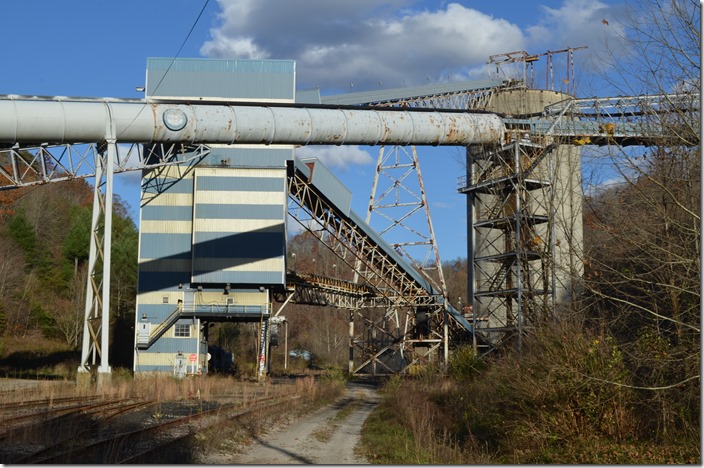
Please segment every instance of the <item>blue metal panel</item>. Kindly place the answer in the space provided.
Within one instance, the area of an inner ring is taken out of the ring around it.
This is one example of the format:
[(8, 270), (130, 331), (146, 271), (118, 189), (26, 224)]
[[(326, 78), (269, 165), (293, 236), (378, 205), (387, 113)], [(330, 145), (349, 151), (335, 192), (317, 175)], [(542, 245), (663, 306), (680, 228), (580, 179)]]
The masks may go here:
[(142, 317), (146, 314), (148, 322), (155, 323), (161, 323), (173, 313), (177, 308), (177, 304), (170, 303), (168, 304), (139, 304), (137, 308), (137, 321), (142, 321)]
[(241, 191), (281, 192), (286, 186), (286, 180), (282, 177), (233, 177), (211, 176), (199, 176), (197, 179), (197, 190), (212, 191), (232, 191), (234, 192)]
[(159, 193), (166, 192), (170, 194), (189, 194), (193, 192), (193, 179), (189, 178), (185, 179), (178, 179), (171, 177), (155, 177), (153, 178), (146, 178), (142, 180), (142, 190), (148, 193)]
[(200, 203), (195, 206), (196, 219), (262, 219), (266, 220), (277, 219), (282, 219), (285, 214), (285, 206), (281, 205), (253, 205), (231, 204), (221, 204)]
[(224, 256), (233, 259), (233, 267), (238, 259), (262, 259), (278, 257), (284, 255), (285, 234), (279, 225), (278, 232), (265, 232), (257, 231), (238, 233), (228, 233), (198, 232), (194, 234), (193, 254), (194, 258), (220, 258)]
[(162, 291), (172, 291), (178, 289), (179, 284), (186, 284), (190, 283), (191, 276), (191, 272), (147, 271), (140, 270), (138, 273), (138, 288), (140, 293)]
[(171, 96), (240, 99), (272, 99), (293, 101), (295, 97), (295, 62), (290, 60), (232, 60), (177, 58), (148, 58), (147, 65), (146, 96), (150, 97), (155, 96)]
[(163, 337), (158, 340), (149, 348), (148, 353), (165, 353), (169, 354), (173, 353), (174, 357), (180, 351), (187, 355), (196, 351), (199, 341), (196, 337), (185, 338)]
[(198, 282), (209, 283), (251, 284), (270, 285), (275, 285), (284, 284), (284, 274), (280, 271), (201, 271), (197, 270), (193, 272), (194, 278), (197, 278)]
[(136, 372), (173, 372), (173, 366), (159, 365), (146, 365), (136, 364)]
[(266, 147), (258, 148), (228, 148), (214, 147), (206, 158), (202, 164), (214, 166), (250, 168), (281, 168), (285, 167), (287, 161), (293, 159), (293, 149), (285, 148), (270, 148)]
[(149, 205), (142, 207), (141, 220), (170, 221), (192, 221), (193, 209), (191, 206), (158, 206)]
[(142, 233), (140, 241), (140, 259), (153, 258), (187, 259), (191, 259), (191, 246), (192, 234), (188, 234)]

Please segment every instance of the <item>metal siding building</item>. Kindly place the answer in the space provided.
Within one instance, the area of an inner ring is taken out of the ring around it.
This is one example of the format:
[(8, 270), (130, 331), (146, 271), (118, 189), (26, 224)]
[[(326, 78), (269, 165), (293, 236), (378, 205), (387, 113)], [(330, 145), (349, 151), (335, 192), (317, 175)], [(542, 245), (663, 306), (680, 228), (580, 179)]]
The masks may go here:
[[(239, 314), (239, 318), (251, 316), (254, 321), (270, 313), (269, 292), (258, 288), (285, 285), (287, 195), (286, 162), (293, 159), (293, 147), (281, 145), (209, 145), (210, 153), (196, 166), (177, 165), (143, 172), (140, 219), (138, 289), (136, 321), (134, 367), (135, 372), (173, 372), (177, 357), (196, 355), (196, 372), (207, 370), (207, 345), (204, 341), (200, 316), (216, 321), (218, 315)], [(146, 99), (187, 98), (217, 100), (272, 102), (295, 102), (295, 62), (280, 60), (227, 60), (151, 58), (147, 60)], [(175, 323), (146, 350), (137, 350), (140, 331), (157, 329), (162, 323)], [(230, 288), (227, 295), (222, 294), (225, 287)]]
[(225, 170), (218, 168), (196, 168), (193, 225), (193, 270), (191, 282), (195, 284), (228, 283), (232, 285), (281, 285), (285, 283), (285, 254), (287, 201), (286, 168), (253, 169), (249, 168), (236, 168)]

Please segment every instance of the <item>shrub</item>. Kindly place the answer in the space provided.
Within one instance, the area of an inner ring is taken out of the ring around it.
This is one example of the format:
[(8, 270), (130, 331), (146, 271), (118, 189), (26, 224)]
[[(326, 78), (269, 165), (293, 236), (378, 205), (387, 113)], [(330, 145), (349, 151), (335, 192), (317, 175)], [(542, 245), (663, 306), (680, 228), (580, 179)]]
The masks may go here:
[(485, 365), (482, 359), (472, 346), (468, 345), (463, 345), (454, 350), (450, 356), (449, 361), (449, 367), (448, 372), (451, 377), (458, 381), (465, 381), (479, 374), (485, 367)]

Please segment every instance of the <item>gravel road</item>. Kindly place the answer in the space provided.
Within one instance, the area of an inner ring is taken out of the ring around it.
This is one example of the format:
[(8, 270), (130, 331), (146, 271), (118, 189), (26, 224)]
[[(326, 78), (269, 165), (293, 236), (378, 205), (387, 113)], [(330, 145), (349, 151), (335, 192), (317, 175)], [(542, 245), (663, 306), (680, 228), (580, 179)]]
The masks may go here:
[(362, 425), (379, 401), (379, 397), (374, 387), (356, 382), (352, 382), (347, 385), (346, 393), (333, 404), (323, 408), (294, 422), (283, 428), (259, 438), (242, 453), (233, 455), (226, 463), (239, 464), (323, 464), (327, 465), (350, 464), (368, 464), (367, 459), (355, 453), (355, 447), (359, 443)]

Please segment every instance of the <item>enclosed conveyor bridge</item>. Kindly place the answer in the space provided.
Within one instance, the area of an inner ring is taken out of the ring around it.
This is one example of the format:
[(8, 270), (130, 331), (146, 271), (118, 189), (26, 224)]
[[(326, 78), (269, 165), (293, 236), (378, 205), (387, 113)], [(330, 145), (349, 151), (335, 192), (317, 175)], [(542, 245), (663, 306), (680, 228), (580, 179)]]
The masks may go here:
[[(400, 372), (414, 364), (416, 360), (436, 352), (441, 345), (447, 344), (450, 333), (457, 339), (472, 340), (473, 327), (462, 314), (449, 304), (439, 291), (358, 215), (350, 209), (349, 199), (340, 195), (339, 182), (328, 174), (326, 168), (316, 161), (295, 159), (289, 178), (289, 194), (292, 201), (288, 213), (313, 235), (328, 246), (345, 264), (362, 278), (362, 285), (373, 293), (362, 295), (364, 306), (384, 307), (387, 313), (377, 319), (374, 327), (384, 339), (372, 344), (360, 334), (355, 339), (355, 345), (361, 349), (375, 349), (372, 354), (351, 372), (359, 372), (372, 363), (378, 363), (390, 373)], [(407, 346), (424, 347), (424, 353), (404, 353)]]

